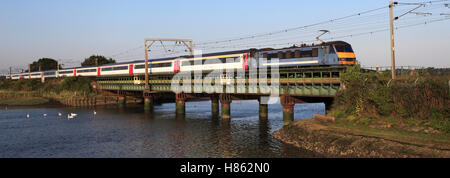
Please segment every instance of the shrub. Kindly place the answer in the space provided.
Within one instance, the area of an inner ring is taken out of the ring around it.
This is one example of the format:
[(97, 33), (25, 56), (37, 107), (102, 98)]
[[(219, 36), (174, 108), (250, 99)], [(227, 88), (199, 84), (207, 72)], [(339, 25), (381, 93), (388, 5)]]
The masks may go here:
[(42, 83), (38, 80), (31, 80), (23, 79), (15, 81), (0, 81), (0, 85), (1, 89), (15, 91), (36, 91), (36, 92), (49, 94), (50, 93), (54, 93), (58, 94), (64, 91), (67, 92), (75, 92), (79, 94), (88, 94), (92, 93), (92, 90), (90, 84), (92, 80), (88, 78), (80, 77), (68, 77), (70, 78), (65, 78), (52, 80), (48, 80), (44, 83)]
[(341, 111), (337, 110), (339, 111), (337, 111), (334, 113), (334, 117), (337, 119), (343, 118), (345, 115), (345, 113)]
[(450, 118), (450, 112), (448, 107), (450, 104), (450, 95), (448, 82), (449, 77), (420, 78), (414, 77), (399, 79), (391, 81), (389, 73), (365, 72), (361, 72), (359, 65), (355, 65), (346, 69), (345, 73), (340, 77), (343, 85), (342, 89), (337, 94), (333, 105), (333, 109), (342, 111), (347, 115), (354, 115), (359, 117), (368, 116), (383, 116), (385, 117), (393, 115), (397, 118), (439, 119)]
[(439, 120), (438, 120), (435, 119), (430, 122), (429, 123), (428, 125), (434, 129), (447, 133), (450, 133), (450, 123), (449, 121)]

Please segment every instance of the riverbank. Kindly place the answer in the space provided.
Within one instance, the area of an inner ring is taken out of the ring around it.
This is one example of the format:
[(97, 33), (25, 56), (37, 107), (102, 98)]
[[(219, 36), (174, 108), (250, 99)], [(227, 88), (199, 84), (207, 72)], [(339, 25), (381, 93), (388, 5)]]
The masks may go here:
[(450, 134), (446, 133), (434, 134), (435, 133), (416, 132), (386, 128), (374, 128), (365, 126), (349, 124), (345, 122), (322, 122), (315, 119), (308, 119), (306, 120), (300, 120), (284, 127), (274, 133), (274, 137), (279, 140), (297, 147), (311, 151), (331, 157), (373, 158), (450, 158)]
[(16, 98), (5, 98), (0, 100), (0, 106), (32, 106), (48, 104), (50, 103), (50, 100), (46, 98), (40, 97), (20, 97)]
[(62, 92), (58, 94), (54, 93), (49, 93), (45, 94), (29, 91), (30, 92), (24, 91), (16, 92), (0, 90), (0, 106), (32, 106), (55, 105), (59, 105), (73, 107), (87, 107), (107, 105), (128, 104), (135, 104), (144, 102), (141, 98), (131, 97), (124, 97), (121, 99), (117, 96), (91, 95), (80, 95), (74, 92)]

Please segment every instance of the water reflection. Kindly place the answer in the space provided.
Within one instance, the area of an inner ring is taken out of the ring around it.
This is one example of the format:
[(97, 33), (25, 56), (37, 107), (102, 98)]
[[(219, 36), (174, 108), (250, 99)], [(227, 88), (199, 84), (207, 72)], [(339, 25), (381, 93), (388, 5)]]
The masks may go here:
[(171, 157), (176, 158), (184, 158), (185, 156), (184, 150), (185, 130), (185, 124), (184, 115), (182, 114), (177, 114), (175, 120), (176, 118), (173, 131), (171, 134), (171, 141), (169, 146), (169, 150), (171, 150)]
[[(211, 114), (211, 102), (192, 102), (186, 103), (186, 115), (177, 115), (175, 111), (175, 104), (171, 103), (154, 106), (151, 110), (146, 110), (140, 105), (127, 105), (122, 108), (115, 106), (88, 108), (31, 108), (27, 107), (9, 108), (0, 112), (0, 144), (0, 157), (157, 157), (174, 157), (178, 158), (187, 157), (201, 158), (208, 157), (252, 157), (315, 157), (316, 155), (281, 143), (272, 137), (272, 133), (282, 127), (282, 117), (281, 106), (275, 105), (269, 105), (269, 119), (259, 118), (258, 113), (258, 102), (248, 101), (232, 103), (232, 120), (222, 120), (219, 116)], [(296, 119), (309, 118), (314, 113), (324, 112), (321, 105), (311, 105), (309, 106), (296, 106)], [(73, 112), (78, 114), (77, 118), (70, 120), (56, 118), (59, 112), (65, 114)], [(47, 118), (37, 119), (26, 119), (23, 113), (30, 113), (33, 117), (46, 113), (50, 114)], [(93, 110), (98, 111), (94, 119)]]
[(270, 131), (270, 125), (269, 127), (270, 121), (268, 119), (264, 118), (260, 118), (259, 121), (259, 143), (262, 147), (263, 146), (268, 144), (269, 137), (271, 136)]
[(231, 121), (228, 119), (226, 119), (221, 121), (221, 127), (219, 137), (219, 145), (218, 150), (221, 155), (221, 157), (226, 158), (232, 158), (234, 154), (233, 154), (232, 150), (231, 133)]

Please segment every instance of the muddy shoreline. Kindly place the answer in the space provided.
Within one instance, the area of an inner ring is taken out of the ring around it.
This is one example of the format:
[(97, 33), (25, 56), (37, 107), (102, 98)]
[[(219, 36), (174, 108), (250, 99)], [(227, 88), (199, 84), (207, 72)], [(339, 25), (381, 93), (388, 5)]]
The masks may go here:
[(366, 135), (347, 129), (338, 129), (329, 126), (313, 119), (308, 119), (306, 120), (297, 121), (275, 132), (274, 137), (282, 142), (293, 145), (297, 147), (318, 153), (328, 157), (371, 158), (450, 158), (450, 147), (438, 148), (433, 146), (399, 141), (381, 137)]

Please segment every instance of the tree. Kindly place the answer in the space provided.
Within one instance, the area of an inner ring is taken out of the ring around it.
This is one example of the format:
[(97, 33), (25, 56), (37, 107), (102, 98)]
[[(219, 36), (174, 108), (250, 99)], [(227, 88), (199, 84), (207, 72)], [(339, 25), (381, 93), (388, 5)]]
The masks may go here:
[[(30, 67), (31, 68), (31, 72), (39, 71), (56, 70), (57, 68), (58, 62), (56, 60), (49, 58), (42, 58), (37, 61), (33, 62)], [(27, 71), (28, 73), (28, 70)]]
[(93, 55), (88, 58), (85, 59), (81, 64), (82, 67), (93, 66), (108, 64), (113, 64), (117, 62), (111, 58), (107, 59), (106, 57), (98, 55)]

